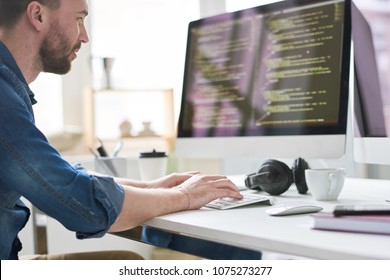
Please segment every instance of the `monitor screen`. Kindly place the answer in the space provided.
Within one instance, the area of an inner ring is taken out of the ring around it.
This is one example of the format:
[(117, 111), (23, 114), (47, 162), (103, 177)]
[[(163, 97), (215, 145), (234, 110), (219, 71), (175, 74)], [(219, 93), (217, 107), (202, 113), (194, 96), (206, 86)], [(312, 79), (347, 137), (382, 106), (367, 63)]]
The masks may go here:
[(189, 24), (182, 99), (178, 127), (177, 154), (181, 156), (202, 157), (299, 157), (319, 158), (340, 157), (344, 154), (347, 117), (350, 56), (350, 17), (349, 0), (320, 1), (316, 0), (287, 0), (284, 1), (215, 16), (194, 21)]
[(374, 40), (371, 28), (367, 20), (356, 5), (352, 2), (352, 33), (354, 60), (354, 94), (353, 98), (354, 126), (354, 157), (357, 162), (377, 164), (390, 164), (390, 157), (385, 151), (390, 151), (390, 123), (389, 116), (386, 118), (386, 112), (389, 112), (390, 100), (381, 90)]

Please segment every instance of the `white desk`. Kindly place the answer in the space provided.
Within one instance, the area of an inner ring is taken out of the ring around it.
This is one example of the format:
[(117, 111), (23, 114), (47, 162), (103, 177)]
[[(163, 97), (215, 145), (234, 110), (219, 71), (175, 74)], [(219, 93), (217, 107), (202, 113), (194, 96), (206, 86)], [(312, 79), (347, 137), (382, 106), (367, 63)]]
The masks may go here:
[[(282, 253), (317, 259), (390, 259), (390, 236), (369, 234), (336, 232), (315, 230), (311, 229), (312, 217), (308, 214), (279, 217), (268, 216), (264, 211), (267, 206), (256, 205), (230, 210), (214, 210), (203, 208), (199, 210), (183, 212), (161, 216), (148, 221), (146, 225), (162, 230), (239, 247), (263, 251)], [(310, 195), (299, 195), (294, 185), (287, 192), (277, 198), (279, 202), (297, 200), (305, 200), (315, 202), (323, 207), (325, 211), (330, 211), (338, 204), (365, 203), (383, 203), (385, 198), (390, 198), (390, 181), (358, 179), (347, 179), (343, 190), (340, 195), (339, 200), (330, 202), (318, 202)]]

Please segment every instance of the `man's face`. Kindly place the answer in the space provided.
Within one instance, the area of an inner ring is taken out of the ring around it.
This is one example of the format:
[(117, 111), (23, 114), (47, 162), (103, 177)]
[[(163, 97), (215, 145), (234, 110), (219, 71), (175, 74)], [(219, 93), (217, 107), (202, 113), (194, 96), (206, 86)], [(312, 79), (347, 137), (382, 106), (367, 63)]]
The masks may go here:
[(63, 29), (59, 25), (57, 21), (52, 27), (49, 33), (43, 41), (40, 50), (40, 56), (43, 69), (43, 72), (58, 74), (65, 74), (69, 72), (71, 68), (71, 63), (75, 56), (74, 54), (79, 50), (81, 46), (81, 42), (79, 42), (72, 44), (70, 38), (69, 39)]
[(85, 28), (84, 21), (88, 13), (88, 9), (86, 0), (67, 0), (62, 2), (60, 8), (52, 12), (52, 22), (49, 30), (42, 42), (39, 52), (39, 57), (43, 72), (47, 72), (57, 74), (65, 74), (71, 70), (71, 62), (77, 57), (76, 53), (81, 48), (81, 44), (88, 42), (89, 39)]

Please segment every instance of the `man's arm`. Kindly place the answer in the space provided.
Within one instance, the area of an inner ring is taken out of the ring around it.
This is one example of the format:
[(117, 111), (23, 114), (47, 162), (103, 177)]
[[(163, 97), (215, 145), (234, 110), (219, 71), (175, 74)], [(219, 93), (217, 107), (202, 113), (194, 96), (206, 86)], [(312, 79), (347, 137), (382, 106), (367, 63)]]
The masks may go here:
[(198, 209), (213, 200), (224, 197), (229, 197), (238, 199), (243, 198), (236, 186), (224, 176), (211, 176), (195, 175), (185, 181), (177, 187), (169, 189), (146, 189), (124, 186), (125, 196), (123, 206), (121, 212), (109, 231), (112, 232), (121, 231), (135, 227), (152, 218), (161, 215), (181, 211)]

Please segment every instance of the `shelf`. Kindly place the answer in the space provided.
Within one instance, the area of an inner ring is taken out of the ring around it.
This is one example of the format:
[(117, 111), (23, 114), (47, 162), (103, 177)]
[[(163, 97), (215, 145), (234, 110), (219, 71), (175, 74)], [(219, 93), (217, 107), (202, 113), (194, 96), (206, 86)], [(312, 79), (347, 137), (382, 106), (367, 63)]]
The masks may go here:
[(124, 144), (123, 152), (130, 154), (137, 153), (141, 151), (156, 149), (163, 150), (168, 152), (173, 150), (175, 136), (174, 132), (173, 103), (173, 89), (111, 89), (95, 91), (90, 90), (85, 93), (85, 118), (86, 146), (91, 147), (98, 145), (97, 138), (101, 140), (109, 146), (115, 146), (121, 140)]

